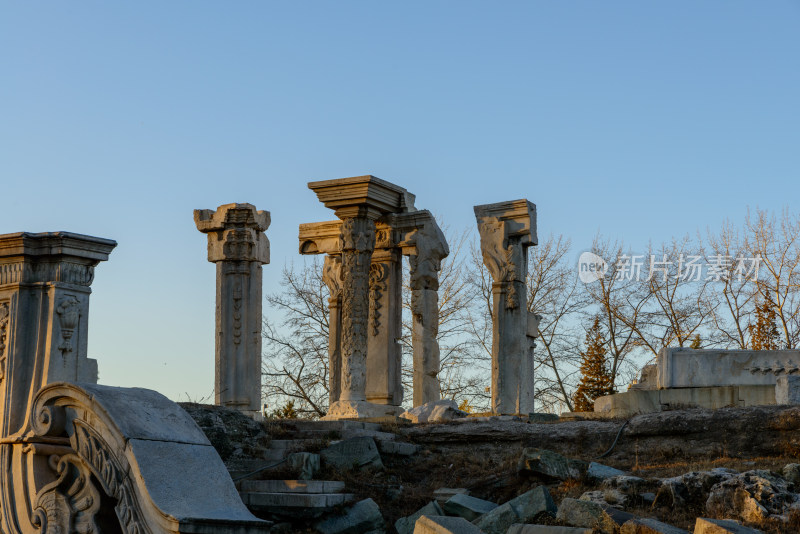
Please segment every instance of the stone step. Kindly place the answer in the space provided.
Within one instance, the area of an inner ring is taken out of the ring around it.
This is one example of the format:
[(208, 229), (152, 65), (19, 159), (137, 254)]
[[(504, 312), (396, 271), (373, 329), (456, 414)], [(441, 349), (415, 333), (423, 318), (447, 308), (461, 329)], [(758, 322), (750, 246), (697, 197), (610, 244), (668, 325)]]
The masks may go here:
[(243, 503), (253, 512), (266, 512), (288, 516), (313, 516), (337, 506), (345, 504), (354, 500), (356, 495), (341, 493), (290, 493), (240, 492)]
[(332, 494), (344, 492), (345, 483), (340, 481), (306, 480), (243, 480), (238, 485), (240, 492), (257, 493), (292, 493), (315, 494)]

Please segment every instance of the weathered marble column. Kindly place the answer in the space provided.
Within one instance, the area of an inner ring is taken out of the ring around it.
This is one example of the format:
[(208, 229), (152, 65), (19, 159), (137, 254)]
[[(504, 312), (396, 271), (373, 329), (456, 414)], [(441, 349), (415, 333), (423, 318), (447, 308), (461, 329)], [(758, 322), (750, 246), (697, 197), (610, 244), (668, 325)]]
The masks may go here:
[(329, 359), (329, 403), (333, 403), (339, 400), (341, 392), (341, 373), (342, 369), (341, 346), (341, 332), (342, 324), (341, 313), (342, 299), (341, 276), (341, 257), (333, 255), (327, 255), (324, 261), (322, 279), (328, 288), (330, 296), (328, 301), (329, 307), (329, 343), (328, 347)]
[(107, 260), (110, 253), (116, 246), (116, 241), (65, 232), (48, 233), (20, 233), (0, 235), (0, 418), (0, 438), (23, 434), (30, 427), (27, 419), (29, 402), (40, 388), (48, 384), (61, 381), (91, 383), (97, 383), (97, 361), (87, 357), (88, 324), (90, 287), (94, 278), (94, 268), (99, 262)]
[(252, 204), (237, 204), (221, 205), (216, 211), (206, 210), (195, 210), (194, 217), (198, 230), (208, 235), (208, 261), (216, 263), (216, 350), (215, 373), (215, 404), (231, 407), (257, 417), (261, 412), (262, 264), (269, 264), (269, 242), (264, 232), (270, 225), (270, 214), (266, 211), (258, 211)]
[(528, 342), (528, 354), (520, 368), (520, 406), (519, 413), (524, 414), (534, 413), (535, 409), (535, 405), (534, 370), (535, 364), (534, 360), (535, 340), (539, 334), (538, 327), (542, 316), (528, 312), (526, 334)]
[(341, 223), (342, 314), (341, 345), (342, 354), (341, 385), (339, 400), (330, 406), (326, 419), (361, 418), (396, 414), (401, 411), (397, 406), (378, 404), (367, 401), (367, 364), (369, 324), (369, 282), (372, 254), (375, 247), (375, 221), (384, 215), (403, 211), (409, 200), (409, 195), (405, 189), (370, 175), (350, 178), (308, 183), (324, 206), (334, 210)]
[(519, 413), (527, 407), (524, 399), (529, 397), (528, 388), (534, 388), (532, 383), (523, 383), (520, 376), (520, 368), (528, 358), (528, 343), (526, 336), (528, 318), (526, 281), (527, 269), (527, 248), (537, 243), (535, 205), (524, 199), (474, 207), (479, 231), (483, 261), (492, 276), (493, 310), (492, 379), (492, 411), (499, 414)]
[(402, 257), (399, 249), (391, 247), (391, 237), (387, 235), (392, 233), (391, 228), (384, 228), (379, 231), (378, 246), (372, 257), (369, 280), (370, 288), (367, 369), (367, 400), (374, 403), (398, 406), (402, 403), (403, 395), (401, 376), (402, 350), (398, 341), (401, 337), (402, 319)]
[(439, 273), (442, 259), (449, 254), (449, 248), (441, 231), (432, 216), (427, 212), (417, 212), (414, 223), (418, 229), (414, 231), (410, 239), (414, 246), (413, 252), (409, 254), (412, 323), (413, 377), (413, 407), (440, 400), (440, 386), (438, 375), (440, 368), (440, 350), (438, 340), (439, 315), (438, 306)]

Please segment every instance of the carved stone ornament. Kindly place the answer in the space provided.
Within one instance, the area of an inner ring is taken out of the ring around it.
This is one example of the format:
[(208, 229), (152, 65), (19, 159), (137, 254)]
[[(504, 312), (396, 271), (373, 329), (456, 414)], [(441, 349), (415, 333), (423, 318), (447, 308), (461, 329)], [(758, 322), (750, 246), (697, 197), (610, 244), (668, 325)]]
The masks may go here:
[(330, 299), (335, 300), (341, 298), (342, 285), (341, 260), (340, 256), (327, 255), (324, 260), (322, 275), (322, 279), (329, 291)]
[(369, 277), (370, 299), (370, 305), (371, 323), (373, 331), (373, 336), (379, 335), (380, 331), (380, 319), (381, 315), (380, 308), (382, 307), (381, 300), (382, 295), (387, 289), (387, 280), (389, 271), (386, 265), (379, 263), (375, 263), (370, 266)]
[(50, 466), (58, 475), (58, 479), (42, 488), (36, 495), (32, 523), (43, 534), (62, 534), (66, 533), (97, 534), (102, 532), (97, 523), (96, 518), (101, 506), (101, 495), (94, 483), (91, 471), (83, 460), (75, 454), (69, 454), (62, 456), (52, 455), (49, 459)]
[(77, 326), (81, 315), (80, 304), (78, 298), (72, 295), (66, 295), (59, 300), (56, 310), (59, 320), (62, 341), (57, 348), (64, 353), (73, 352), (72, 339), (74, 331)]
[(6, 342), (8, 335), (9, 315), (10, 317), (9, 306), (9, 302), (2, 302), (0, 305), (0, 382), (5, 379), (6, 358), (7, 360), (6, 349)]

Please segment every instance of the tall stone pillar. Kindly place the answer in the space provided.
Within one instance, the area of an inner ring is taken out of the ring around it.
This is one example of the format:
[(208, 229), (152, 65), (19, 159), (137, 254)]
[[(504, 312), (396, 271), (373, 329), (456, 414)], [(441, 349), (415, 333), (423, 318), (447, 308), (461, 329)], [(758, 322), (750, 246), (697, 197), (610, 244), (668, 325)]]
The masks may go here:
[(370, 269), (369, 284), (370, 288), (367, 369), (367, 400), (373, 403), (399, 406), (403, 399), (401, 375), (402, 351), (398, 341), (401, 337), (402, 319), (402, 257), (399, 249), (389, 247), (391, 229), (385, 228), (378, 231), (380, 247), (373, 253)]
[(419, 228), (414, 231), (411, 240), (414, 246), (413, 253), (409, 254), (411, 298), (413, 366), (413, 407), (440, 400), (440, 386), (438, 375), (440, 368), (440, 352), (438, 340), (439, 313), (438, 306), (439, 273), (442, 259), (450, 253), (442, 232), (431, 215), (426, 221), (415, 221)]
[(256, 417), (261, 413), (261, 340), (262, 318), (262, 264), (269, 264), (269, 242), (264, 232), (270, 225), (270, 214), (266, 211), (257, 211), (253, 205), (236, 203), (219, 206), (216, 211), (206, 210), (195, 210), (194, 217), (198, 230), (208, 235), (208, 261), (216, 263), (216, 350), (215, 373), (215, 404), (235, 408)]
[(535, 406), (534, 369), (535, 365), (534, 360), (535, 340), (539, 334), (538, 327), (542, 316), (528, 312), (526, 334), (528, 342), (528, 354), (520, 368), (520, 407), (519, 412), (522, 414), (527, 414), (535, 412)]
[(58, 381), (97, 383), (97, 361), (87, 357), (87, 343), (90, 287), (94, 277), (94, 268), (99, 262), (107, 260), (110, 253), (116, 246), (116, 241), (65, 232), (49, 233), (20, 233), (0, 235), (0, 418), (0, 439), (23, 434), (31, 427), (27, 420), (29, 403), (42, 386)]
[(342, 368), (341, 345), (341, 337), (342, 321), (341, 317), (342, 299), (341, 276), (341, 257), (333, 255), (327, 255), (324, 261), (322, 279), (329, 290), (329, 343), (328, 347), (329, 359), (329, 403), (331, 404), (339, 400), (341, 392)]
[(398, 407), (386, 404), (378, 404), (367, 401), (367, 362), (369, 329), (370, 271), (375, 243), (375, 221), (384, 215), (403, 211), (409, 200), (409, 195), (405, 189), (370, 175), (350, 178), (314, 182), (307, 184), (325, 206), (334, 210), (336, 215), (341, 221), (341, 280), (342, 284), (341, 373), (341, 389), (338, 401), (330, 406), (326, 419), (362, 418), (398, 414), (402, 410)]
[(526, 406), (524, 399), (532, 396), (528, 389), (533, 387), (533, 383), (523, 383), (520, 376), (520, 370), (528, 359), (529, 349), (526, 333), (528, 320), (526, 279), (527, 273), (527, 247), (537, 244), (535, 205), (524, 199), (474, 207), (479, 231), (483, 261), (492, 276), (493, 310), (492, 379), (491, 387), (493, 412), (500, 414), (520, 413)]

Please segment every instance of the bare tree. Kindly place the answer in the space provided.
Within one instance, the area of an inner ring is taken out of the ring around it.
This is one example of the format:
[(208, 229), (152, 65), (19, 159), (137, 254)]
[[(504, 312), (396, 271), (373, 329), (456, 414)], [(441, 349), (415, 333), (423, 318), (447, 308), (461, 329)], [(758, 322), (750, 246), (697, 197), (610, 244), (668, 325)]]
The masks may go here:
[(784, 210), (779, 218), (763, 210), (757, 210), (754, 217), (747, 213), (746, 226), (749, 236), (750, 252), (753, 257), (760, 257), (761, 267), (757, 283), (758, 292), (765, 298), (768, 294), (775, 305), (777, 323), (785, 348), (792, 349), (797, 347), (800, 337), (800, 215), (792, 215), (788, 210)]
[(315, 256), (312, 260), (305, 261), (302, 268), (296, 269), (293, 264), (284, 267), (281, 278), (282, 291), (265, 297), (275, 316), (284, 317), (277, 325), (265, 317), (263, 321), (263, 334), (264, 339), (262, 373), (264, 379), (263, 396), (269, 408), (280, 408), (290, 401), (294, 401), (294, 409), (301, 417), (319, 417), (326, 414), (328, 406), (328, 300), (329, 292), (322, 280), (322, 264)]
[(644, 256), (626, 252), (621, 242), (613, 242), (598, 235), (593, 242), (592, 252), (607, 261), (607, 272), (596, 281), (585, 284), (585, 289), (594, 305), (591, 316), (598, 316), (606, 334), (608, 347), (608, 358), (613, 383), (617, 386), (621, 383), (629, 383), (635, 376), (640, 366), (632, 360), (638, 349), (644, 350), (652, 359), (660, 348), (652, 343), (645, 329), (647, 313), (652, 296), (648, 289), (641, 281), (644, 265)]
[(536, 403), (545, 411), (556, 411), (563, 406), (572, 411), (572, 394), (581, 360), (580, 349), (580, 318), (589, 302), (588, 296), (579, 285), (574, 266), (569, 264), (571, 242), (560, 235), (551, 235), (537, 246), (529, 248), (529, 264), (527, 280), (529, 311), (541, 316), (534, 354), (536, 386), (535, 397)]

